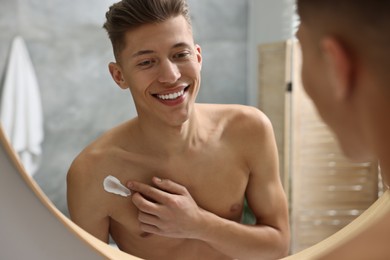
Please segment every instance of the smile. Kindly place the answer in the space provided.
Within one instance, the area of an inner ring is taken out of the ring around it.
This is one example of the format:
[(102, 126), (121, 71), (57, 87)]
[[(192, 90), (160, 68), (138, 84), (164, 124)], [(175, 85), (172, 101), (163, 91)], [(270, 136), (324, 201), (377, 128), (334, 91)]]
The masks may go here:
[(186, 90), (187, 90), (189, 86), (187, 86), (187, 87), (180, 91), (173, 93), (158, 95), (160, 94), (158, 94), (153, 95), (159, 99), (164, 100), (174, 100), (179, 98), (183, 96)]
[(177, 99), (177, 98), (182, 96), (183, 94), (184, 96), (184, 90), (180, 91), (176, 93), (173, 93), (165, 95), (157, 95), (158, 98), (164, 100), (172, 100)]

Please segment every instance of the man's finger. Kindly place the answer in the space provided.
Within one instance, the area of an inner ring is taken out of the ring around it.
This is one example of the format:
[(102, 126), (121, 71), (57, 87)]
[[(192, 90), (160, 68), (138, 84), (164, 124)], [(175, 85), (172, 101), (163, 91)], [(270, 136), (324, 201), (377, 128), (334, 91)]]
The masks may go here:
[(161, 190), (146, 184), (134, 181), (131, 181), (127, 183), (128, 188), (135, 192), (139, 192), (140, 193), (147, 199), (151, 201), (154, 201), (158, 203), (162, 204), (163, 201), (166, 200), (167, 193)]
[(138, 209), (139, 210), (145, 213), (158, 216), (159, 206), (159, 205), (145, 198), (140, 193), (136, 192), (132, 195), (132, 201), (133, 203)]
[(159, 188), (170, 193), (180, 195), (186, 195), (187, 193), (187, 189), (183, 186), (168, 179), (161, 179), (157, 177), (153, 177), (153, 183)]
[(138, 219), (141, 223), (156, 226), (158, 226), (159, 222), (160, 222), (159, 218), (154, 215), (148, 214), (140, 211), (138, 215)]

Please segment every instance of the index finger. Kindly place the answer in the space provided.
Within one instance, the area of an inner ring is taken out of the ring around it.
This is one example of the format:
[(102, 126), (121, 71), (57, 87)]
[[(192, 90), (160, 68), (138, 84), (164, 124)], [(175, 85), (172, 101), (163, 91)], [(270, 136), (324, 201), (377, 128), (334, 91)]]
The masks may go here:
[(128, 181), (127, 186), (130, 190), (141, 193), (146, 199), (154, 201), (158, 203), (163, 204), (169, 194), (169, 193), (149, 185), (135, 181)]

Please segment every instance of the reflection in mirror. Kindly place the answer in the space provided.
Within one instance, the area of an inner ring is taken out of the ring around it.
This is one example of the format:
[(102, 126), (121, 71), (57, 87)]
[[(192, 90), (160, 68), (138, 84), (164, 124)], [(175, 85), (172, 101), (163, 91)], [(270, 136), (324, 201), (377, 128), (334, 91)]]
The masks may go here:
[[(47, 195), (61, 211), (67, 214), (65, 176), (71, 161), (85, 146), (108, 129), (130, 118), (134, 117), (136, 113), (130, 94), (116, 86), (107, 70), (108, 63), (113, 60), (111, 45), (105, 31), (102, 28), (105, 13), (110, 5), (117, 1), (94, 1), (92, 9), (90, 1), (83, 0), (75, 4), (66, 3), (62, 1), (43, 1), (37, 2), (4, 0), (1, 4), (7, 7), (0, 10), (0, 23), (2, 30), (0, 53), (0, 72), (6, 71), (6, 59), (9, 55), (12, 39), (17, 35), (21, 35), (25, 41), (36, 73), (42, 100), (45, 139), (42, 145), (42, 160), (39, 169), (34, 177)], [(247, 24), (248, 1), (215, 1), (211, 3), (207, 1), (190, 1), (195, 37), (202, 46), (204, 63), (202, 78), (203, 87), (199, 95), (199, 102), (246, 104), (246, 76), (247, 48), (246, 44), (247, 34), (246, 30)], [(19, 17), (16, 24), (14, 17)]]
[[(121, 90), (114, 84), (108, 72), (107, 65), (113, 58), (110, 44), (105, 32), (101, 27), (104, 21), (104, 14), (113, 1), (94, 1), (92, 9), (90, 1), (83, 0), (74, 5), (59, 0), (39, 2), (3, 0), (2, 5), (7, 8), (0, 8), (0, 27), (2, 31), (0, 54), (0, 68), (2, 72), (6, 70), (6, 57), (8, 57), (12, 40), (16, 35), (21, 35), (25, 39), (36, 73), (42, 100), (45, 138), (43, 144), (42, 162), (34, 178), (60, 211), (67, 215), (65, 176), (71, 161), (89, 143), (108, 129), (134, 116), (136, 112), (129, 93)], [(257, 99), (257, 44), (289, 39), (292, 33), (291, 23), (293, 1), (240, 1), (232, 0), (226, 1), (188, 0), (192, 13), (195, 36), (203, 51), (202, 87), (198, 98), (198, 102), (219, 103), (232, 103), (256, 105)], [(273, 13), (269, 10), (280, 10)], [(259, 5), (267, 5), (266, 9)], [(15, 23), (14, 17), (19, 17)]]
[[(39, 169), (34, 178), (58, 208), (67, 215), (65, 176), (71, 161), (81, 150), (104, 131), (134, 116), (135, 109), (129, 93), (121, 90), (113, 82), (106, 66), (113, 58), (110, 43), (102, 27), (105, 12), (114, 1), (96, 1), (91, 9), (89, 1), (79, 1), (76, 6), (60, 1), (48, 1), (33, 3), (29, 1), (3, 1), (8, 7), (0, 10), (4, 32), (1, 47), (1, 57), (7, 57), (13, 37), (20, 34), (25, 41), (35, 69), (42, 99), (45, 137), (43, 144), (43, 158)], [(202, 83), (204, 87), (199, 94), (199, 102), (246, 104), (246, 94), (247, 31), (248, 1), (225, 1), (208, 3), (208, 1), (188, 1), (192, 9), (195, 36), (203, 49), (203, 68)], [(13, 17), (20, 17), (17, 24), (8, 22)], [(5, 70), (7, 65), (3, 62), (0, 67)]]
[[(110, 63), (109, 68), (115, 82), (123, 89), (130, 89), (137, 109), (138, 117), (108, 131), (81, 153), (72, 164), (67, 178), (68, 190), (68, 204), (71, 217), (78, 224), (103, 241), (108, 241), (109, 233), (121, 250), (148, 259), (169, 259), (171, 254), (178, 258), (195, 259), (203, 258), (208, 259), (250, 258), (260, 255), (270, 258), (284, 257), (288, 252), (289, 235), (287, 202), (280, 180), (272, 128), (265, 116), (256, 108), (240, 105), (194, 104), (200, 85), (201, 68), (206, 69), (206, 59), (202, 59), (201, 47), (194, 43), (185, 1), (174, 0), (176, 8), (164, 1), (157, 0), (158, 6), (152, 1), (128, 1), (114, 5), (106, 15), (107, 21), (104, 27), (111, 37), (116, 30), (126, 31), (124, 49), (116, 46), (115, 38), (111, 38), (118, 63)], [(107, 175), (113, 175), (132, 190), (133, 196), (125, 198), (104, 192), (102, 184)], [(244, 207), (244, 197), (256, 218), (256, 226), (239, 225)], [(136, 23), (135, 29), (127, 31), (122, 25)], [(224, 82), (220, 81), (221, 93), (225, 92)], [(133, 15), (121, 16), (123, 10)], [(223, 46), (218, 47), (223, 53)], [(203, 227), (211, 226), (212, 230)]]

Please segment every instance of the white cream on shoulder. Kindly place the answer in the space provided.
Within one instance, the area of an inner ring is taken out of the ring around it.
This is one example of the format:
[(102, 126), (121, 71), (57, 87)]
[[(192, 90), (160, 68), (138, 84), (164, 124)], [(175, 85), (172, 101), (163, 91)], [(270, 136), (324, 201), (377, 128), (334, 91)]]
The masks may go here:
[(110, 175), (106, 177), (103, 182), (104, 190), (107, 192), (119, 195), (125, 197), (127, 197), (131, 195), (131, 191), (123, 185), (120, 182), (116, 177)]

